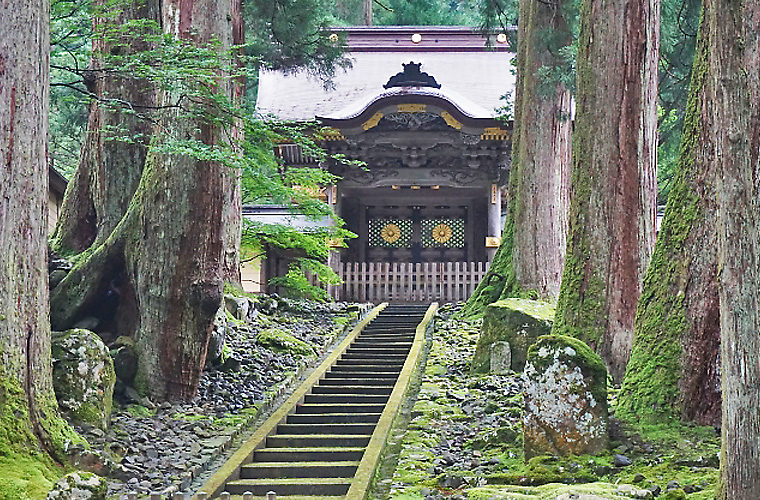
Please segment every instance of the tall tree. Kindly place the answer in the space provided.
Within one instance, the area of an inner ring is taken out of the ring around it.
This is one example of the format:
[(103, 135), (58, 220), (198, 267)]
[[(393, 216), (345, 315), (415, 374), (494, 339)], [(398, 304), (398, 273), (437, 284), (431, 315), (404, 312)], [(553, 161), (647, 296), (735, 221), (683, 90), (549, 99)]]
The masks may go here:
[(760, 498), (760, 455), (757, 450), (760, 439), (760, 364), (757, 359), (760, 348), (760, 297), (757, 292), (760, 287), (760, 0), (718, 0), (708, 2), (706, 17), (709, 28), (709, 76), (710, 96), (714, 101), (713, 114), (715, 140), (714, 157), (717, 164), (718, 236), (718, 258), (720, 274), (721, 350), (721, 370), (723, 397), (722, 419), (721, 490), (719, 499), (746, 500)]
[(58, 414), (56, 400), (53, 393), (50, 346), (50, 330), (47, 313), (48, 299), (46, 228), (47, 177), (48, 173), (47, 144), (48, 122), (49, 0), (36, 0), (20, 3), (4, 0), (0, 4), (0, 102), (0, 157), (3, 163), (3, 180), (0, 184), (0, 347), (0, 447), (4, 450), (2, 460), (14, 454), (29, 455), (41, 449), (60, 459), (64, 455), (65, 440), (76, 437)]
[(582, 0), (580, 4), (580, 29), (577, 60), (577, 89), (567, 253), (554, 328), (557, 333), (569, 334), (588, 343), (602, 356), (615, 380), (622, 380), (632, 345), (635, 312), (644, 272), (648, 264), (654, 243), (655, 229), (656, 176), (657, 74), (659, 30), (659, 0), (613, 0), (601, 3), (591, 0)]
[(714, 160), (714, 128), (707, 101), (708, 52), (707, 23), (703, 21), (697, 46), (677, 173), (669, 196), (666, 210), (651, 262), (647, 271), (636, 317), (633, 350), (619, 398), (617, 414), (638, 418), (658, 420), (674, 417), (707, 425), (719, 425), (721, 417), (720, 367), (720, 312), (718, 296), (718, 279), (715, 184), (717, 166)]
[(495, 300), (534, 290), (541, 297), (554, 298), (558, 295), (563, 267), (567, 227), (568, 184), (571, 161), (571, 97), (569, 88), (557, 75), (572, 75), (563, 55), (572, 43), (573, 38), (563, 3), (549, 3), (537, 0), (522, 0), (519, 7), (516, 99), (509, 187), (509, 207), (501, 244), (488, 273), (466, 304), (464, 314), (474, 314)]

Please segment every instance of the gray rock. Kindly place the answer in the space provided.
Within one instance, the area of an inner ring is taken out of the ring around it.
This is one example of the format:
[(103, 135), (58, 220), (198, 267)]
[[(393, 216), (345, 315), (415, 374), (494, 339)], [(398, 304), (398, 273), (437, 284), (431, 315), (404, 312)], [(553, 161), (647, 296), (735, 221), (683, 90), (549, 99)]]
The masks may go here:
[(613, 465), (616, 467), (626, 467), (632, 465), (632, 460), (624, 455), (619, 454), (615, 454), (613, 458)]
[(79, 471), (68, 474), (59, 480), (48, 493), (47, 500), (106, 500), (107, 488), (106, 480), (90, 472)]
[(122, 345), (112, 352), (115, 375), (128, 386), (132, 384), (136, 375), (138, 367), (138, 356), (133, 346), (129, 345)]
[(93, 331), (96, 329), (100, 322), (98, 318), (90, 316), (83, 318), (77, 322), (73, 325), (72, 329), (81, 329)]
[(246, 297), (238, 297), (227, 294), (224, 297), (224, 304), (227, 311), (235, 318), (239, 320), (247, 320), (252, 304), (250, 299)]
[(207, 365), (217, 362), (221, 358), (226, 340), (226, 326), (223, 327), (215, 328), (210, 335), (208, 344), (206, 361)]
[(523, 376), (524, 386), (523, 444), (526, 459), (541, 455), (566, 456), (570, 455), (599, 454), (608, 448), (608, 417), (606, 383), (607, 372), (602, 359), (581, 341), (563, 335), (549, 335), (541, 337), (529, 350)]
[(113, 401), (113, 391), (116, 378), (113, 363), (109, 351), (97, 335), (89, 331), (81, 329), (74, 329), (63, 332), (56, 332), (52, 339), (51, 350), (53, 362), (53, 380), (55, 393), (62, 411), (76, 423), (87, 423), (105, 430), (109, 424)]
[(505, 341), (497, 341), (491, 344), (489, 356), (490, 373), (498, 375), (507, 375), (511, 369), (511, 351), (510, 344)]

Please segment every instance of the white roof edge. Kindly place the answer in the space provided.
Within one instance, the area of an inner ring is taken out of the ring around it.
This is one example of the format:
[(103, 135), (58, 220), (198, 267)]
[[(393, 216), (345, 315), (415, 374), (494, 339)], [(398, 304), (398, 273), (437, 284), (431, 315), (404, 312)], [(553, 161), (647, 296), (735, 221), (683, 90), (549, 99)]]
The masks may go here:
[(358, 116), (373, 104), (384, 99), (395, 96), (413, 95), (439, 98), (449, 103), (466, 116), (472, 118), (495, 118), (495, 113), (489, 111), (485, 108), (473, 102), (467, 98), (451, 90), (436, 89), (431, 87), (394, 87), (383, 91), (366, 94), (352, 103), (332, 114), (319, 117), (329, 119), (351, 119)]

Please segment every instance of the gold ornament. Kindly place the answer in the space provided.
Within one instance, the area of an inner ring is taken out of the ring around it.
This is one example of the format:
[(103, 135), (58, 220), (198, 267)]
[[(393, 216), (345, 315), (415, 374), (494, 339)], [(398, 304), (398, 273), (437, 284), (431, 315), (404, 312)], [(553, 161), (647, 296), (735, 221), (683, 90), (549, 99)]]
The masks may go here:
[(435, 226), (432, 230), (432, 236), (435, 241), (439, 243), (443, 244), (447, 242), (451, 239), (452, 235), (452, 229), (446, 224), (442, 223)]
[(398, 225), (391, 223), (385, 225), (381, 231), (381, 236), (386, 242), (391, 244), (396, 242), (401, 236), (401, 231)]

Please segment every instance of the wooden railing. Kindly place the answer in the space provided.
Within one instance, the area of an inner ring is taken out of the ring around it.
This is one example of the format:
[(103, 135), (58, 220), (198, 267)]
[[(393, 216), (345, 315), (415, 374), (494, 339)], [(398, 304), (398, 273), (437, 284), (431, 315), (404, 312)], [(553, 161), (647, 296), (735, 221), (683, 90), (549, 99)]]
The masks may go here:
[(464, 301), (468, 298), (485, 275), (490, 264), (486, 262), (433, 262), (416, 264), (408, 263), (343, 263), (337, 271), (344, 282), (340, 285), (327, 287), (330, 294), (335, 300), (366, 302), (431, 302), (436, 301), (440, 303)]

